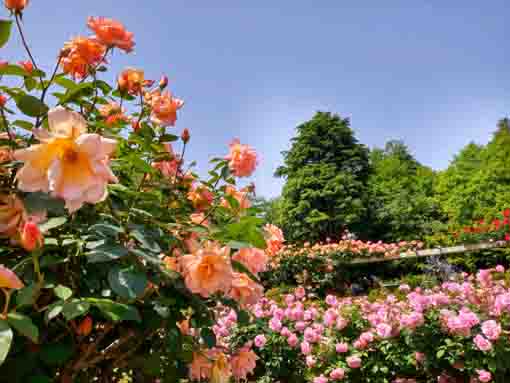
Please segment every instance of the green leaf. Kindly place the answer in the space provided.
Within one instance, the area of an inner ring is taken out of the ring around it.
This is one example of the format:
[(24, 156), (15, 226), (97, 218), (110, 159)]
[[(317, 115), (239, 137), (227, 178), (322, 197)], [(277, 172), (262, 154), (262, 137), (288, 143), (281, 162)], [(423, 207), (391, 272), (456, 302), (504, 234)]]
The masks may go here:
[(96, 307), (109, 319), (115, 321), (134, 321), (141, 322), (141, 318), (139, 312), (135, 307), (124, 304), (119, 303), (106, 299), (88, 298), (87, 301), (92, 305)]
[(60, 99), (60, 104), (64, 104), (73, 101), (75, 101), (84, 96), (86, 96), (92, 94), (93, 90), (93, 83), (91, 82), (85, 82), (87, 83), (78, 84), (73, 88), (67, 91), (64, 97)]
[(171, 142), (176, 141), (180, 138), (178, 136), (171, 134), (164, 134), (160, 136), (159, 139), (160, 142)]
[(147, 285), (147, 276), (143, 273), (130, 268), (126, 269), (121, 269), (117, 267), (111, 269), (108, 275), (108, 279), (110, 286), (114, 292), (122, 298), (131, 299), (135, 299), (141, 296), (144, 292)]
[(35, 296), (36, 291), (37, 289), (36, 285), (33, 283), (29, 285), (24, 287), (23, 289), (19, 290), (16, 296), (16, 306), (20, 308), (24, 306), (31, 306), (33, 303)]
[(24, 198), (24, 204), (27, 209), (30, 213), (35, 213), (43, 211), (48, 211), (57, 214), (62, 214), (65, 212), (64, 207), (64, 201), (52, 197), (45, 193), (41, 192), (35, 192), (33, 193), (28, 193)]
[(42, 232), (46, 232), (50, 230), (58, 227), (63, 225), (67, 222), (67, 218), (65, 217), (54, 217), (56, 218), (51, 218), (47, 221), (39, 226), (39, 227)]
[(73, 294), (73, 291), (69, 288), (65, 286), (61, 285), (59, 285), (54, 288), (54, 292), (56, 296), (62, 300), (66, 300), (70, 298)]
[(216, 337), (212, 329), (208, 328), (202, 328), (201, 331), (201, 336), (208, 348), (212, 348), (216, 346)]
[(88, 262), (93, 263), (109, 262), (123, 257), (127, 255), (128, 251), (126, 248), (119, 245), (105, 244), (96, 247), (92, 250), (84, 254), (88, 257), (87, 258)]
[(0, 365), (3, 364), (9, 352), (11, 345), (13, 337), (13, 333), (8, 323), (4, 320), (0, 320)]
[(27, 121), (19, 120), (17, 120), (13, 122), (13, 125), (28, 131), (32, 131), (32, 130), (34, 126), (33, 124)]
[(43, 346), (40, 355), (41, 359), (49, 366), (57, 366), (62, 365), (66, 362), (72, 357), (73, 353), (73, 348), (72, 344), (62, 343), (57, 344), (50, 344)]
[(24, 83), (25, 87), (29, 92), (33, 90), (37, 86), (37, 82), (34, 78), (30, 77), (25, 77), (24, 79)]
[(76, 88), (78, 84), (62, 75), (60, 76), (56, 76), (54, 80), (55, 83), (69, 90), (72, 90)]
[(244, 326), (248, 325), (250, 321), (250, 316), (248, 312), (244, 310), (239, 310), (237, 313), (237, 320), (239, 324), (239, 325)]
[(39, 330), (33, 323), (30, 317), (24, 315), (19, 313), (11, 312), (13, 313), (9, 313), (7, 319), (9, 324), (20, 333), (31, 340), (34, 343), (38, 343), (39, 334)]
[(47, 113), (49, 108), (42, 102), (37, 98), (33, 96), (29, 95), (24, 95), (18, 99), (16, 103), (21, 112), (28, 116), (33, 117), (39, 117)]
[(61, 301), (57, 301), (49, 306), (48, 307), (45, 314), (45, 321), (48, 322), (59, 315), (62, 312), (63, 308), (65, 302)]
[(94, 232), (99, 235), (103, 237), (115, 237), (119, 234), (124, 232), (124, 229), (121, 227), (113, 225), (113, 224), (102, 223), (100, 224), (96, 224), (92, 226), (89, 228), (89, 232)]
[(68, 321), (85, 314), (89, 311), (90, 307), (89, 301), (75, 299), (65, 303), (62, 309), (62, 313)]
[(8, 65), (6, 66), (1, 68), (0, 71), (0, 75), (16, 76), (20, 77), (24, 77), (26, 76), (26, 72), (24, 69), (17, 65)]
[(12, 21), (8, 20), (0, 20), (0, 48), (4, 46), (8, 41), (10, 37), (12, 25)]
[(143, 248), (156, 253), (160, 253), (161, 252), (161, 248), (158, 244), (149, 234), (145, 233), (141, 230), (137, 229), (131, 231), (131, 235), (137, 240), (141, 243), (142, 247)]

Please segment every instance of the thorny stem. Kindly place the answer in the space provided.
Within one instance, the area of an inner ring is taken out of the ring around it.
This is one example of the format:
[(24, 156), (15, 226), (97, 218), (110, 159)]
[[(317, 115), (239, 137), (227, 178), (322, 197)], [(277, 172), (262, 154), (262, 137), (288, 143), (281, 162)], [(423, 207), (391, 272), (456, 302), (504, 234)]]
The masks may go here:
[(2, 119), (4, 125), (8, 135), (10, 141), (14, 142), (14, 137), (9, 127), (7, 119), (5, 115), (5, 111), (4, 111), (3, 107), (0, 107), (0, 112)]
[(34, 271), (38, 278), (38, 282), (41, 287), (44, 283), (44, 278), (40, 270), (39, 255), (39, 251), (35, 250), (32, 254), (34, 267)]
[(141, 111), (140, 109), (140, 114), (137, 121), (137, 126), (139, 125), (144, 115), (144, 103), (143, 94), (141, 90), (140, 92), (140, 105)]
[(45, 97), (47, 92), (56, 76), (56, 74), (61, 63), (62, 59), (62, 55), (59, 55), (59, 57), (51, 77), (49, 81), (45, 87), (43, 88), (40, 100), (42, 101), (40, 102), (44, 102)]
[(184, 161), (184, 157), (186, 149), (187, 143), (188, 142), (184, 142), (180, 157), (179, 156), (178, 162), (179, 160), (178, 166), (176, 166), (176, 169), (174, 177), (174, 185), (177, 181), (177, 177), (182, 163), (183, 165)]
[[(36, 70), (40, 70), (39, 69), (29, 47), (22, 29), (20, 21), (20, 17), (19, 13), (15, 13), (15, 19), (17, 27), (21, 37), (23, 45), (33, 65)], [(42, 76), (40, 73), (39, 75), (40, 81), (42, 86), (43, 80)]]
[[(43, 88), (41, 95), (40, 100), (43, 104), (47, 93), (53, 81), (54, 80), (59, 67), (62, 60), (62, 55), (59, 55), (57, 62), (51, 77), (47, 84)], [(42, 120), (39, 115), (36, 119), (35, 127), (39, 127), (42, 122)]]
[[(113, 51), (113, 49), (109, 47), (109, 48), (106, 49), (104, 54), (103, 56), (97, 65), (90, 71), (88, 72), (92, 72), (95, 73), (97, 69), (101, 64), (105, 62), (106, 57), (110, 51)], [(87, 75), (82, 78), (79, 83), (81, 84), (82, 83), (87, 79), (90, 74), (91, 73), (87, 73)]]
[(4, 293), (5, 297), (5, 301), (4, 308), (2, 314), (3, 317), (6, 317), (9, 307), (11, 295), (11, 291), (6, 289), (2, 288), (2, 292)]

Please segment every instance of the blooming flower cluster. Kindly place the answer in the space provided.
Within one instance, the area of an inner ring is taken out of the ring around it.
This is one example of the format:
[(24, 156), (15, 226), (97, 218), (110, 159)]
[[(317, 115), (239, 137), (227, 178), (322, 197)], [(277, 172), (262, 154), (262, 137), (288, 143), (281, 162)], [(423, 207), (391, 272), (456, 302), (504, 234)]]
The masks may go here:
[[(283, 340), (289, 348), (297, 350), (299, 357), (306, 367), (306, 375), (312, 383), (322, 383), (340, 381), (362, 381), (378, 376), (394, 383), (409, 383), (435, 379), (439, 382), (457, 382), (469, 376), (471, 382), (488, 382), (505, 375), (506, 367), (496, 363), (499, 354), (510, 347), (506, 333), (509, 329), (510, 305), (510, 285), (503, 267), (499, 266), (493, 269), (481, 270), (475, 275), (464, 275), (458, 281), (450, 281), (429, 290), (418, 288), (412, 290), (406, 285), (401, 285), (395, 293), (373, 300), (366, 298), (341, 298), (331, 295), (327, 296), (324, 302), (316, 301), (300, 286), (279, 302), (264, 297), (250, 308), (256, 319), (258, 332), (251, 332), (250, 343), (257, 352)], [(239, 334), (231, 330), (235, 327), (233, 313), (226, 312), (218, 321), (215, 331), (225, 344), (238, 342)], [(414, 355), (406, 360), (405, 355)], [(271, 363), (266, 359), (260, 363)]]

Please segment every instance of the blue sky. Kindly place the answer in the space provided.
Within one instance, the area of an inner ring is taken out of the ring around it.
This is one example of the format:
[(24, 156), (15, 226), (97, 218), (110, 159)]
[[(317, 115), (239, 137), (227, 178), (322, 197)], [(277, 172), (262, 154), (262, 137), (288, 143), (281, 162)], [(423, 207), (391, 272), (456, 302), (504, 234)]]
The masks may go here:
[[(112, 61), (112, 76), (127, 65), (143, 68), (149, 78), (158, 79), (162, 72), (169, 75), (173, 93), (186, 101), (175, 130), (179, 132), (186, 127), (192, 132), (190, 156), (199, 161), (203, 170), (209, 156), (225, 154), (228, 143), (234, 136), (254, 146), (261, 155), (261, 164), (254, 177), (259, 195), (278, 196), (283, 182), (271, 176), (281, 161), (280, 151), (287, 149), (296, 125), (312, 117), (316, 110), (329, 110), (351, 118), (353, 128), (360, 141), (370, 146), (382, 146), (388, 139), (404, 139), (420, 162), (437, 169), (445, 168), (455, 153), (471, 140), (484, 144), (489, 139), (498, 119), (508, 114), (510, 101), (510, 49), (508, 45), (508, 22), (510, 6), (506, 0), (390, 0), (386, 1), (292, 0), (222, 0), (218, 1), (150, 0), (90, 0), (84, 1), (32, 0), (25, 16), (26, 31), (36, 57), (43, 68), (49, 71), (63, 42), (76, 35), (87, 33), (86, 18), (93, 15), (115, 17), (134, 32), (137, 45), (134, 54), (126, 55), (117, 52)], [(25, 57), (16, 36), (0, 53), (0, 58), (15, 61)]]

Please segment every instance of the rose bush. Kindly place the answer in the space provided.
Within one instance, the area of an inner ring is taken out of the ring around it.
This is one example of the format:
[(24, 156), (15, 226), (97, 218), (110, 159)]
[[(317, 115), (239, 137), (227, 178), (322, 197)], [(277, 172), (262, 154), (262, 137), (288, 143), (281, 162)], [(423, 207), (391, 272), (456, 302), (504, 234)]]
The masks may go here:
[[(318, 293), (323, 294), (330, 290), (343, 291), (349, 287), (351, 282), (358, 281), (372, 269), (373, 265), (363, 265), (349, 266), (350, 262), (355, 259), (362, 259), (392, 257), (422, 249), (423, 245), (422, 241), (414, 241), (395, 243), (372, 242), (350, 239), (345, 236), (340, 241), (323, 243), (298, 245), (287, 245), (282, 247), (271, 260), (269, 270), (262, 274), (262, 279), (268, 289), (279, 285), (290, 286), (305, 285)], [(388, 278), (392, 273), (386, 272)], [(388, 269), (387, 265), (382, 268)]]
[(458, 280), (444, 283), (428, 290), (401, 285), (395, 294), (379, 295), (377, 299), (359, 298), (339, 298), (330, 294), (325, 300), (318, 300), (301, 286), (278, 302), (265, 297), (250, 309), (256, 318), (249, 326), (237, 326), (233, 312), (226, 309), (214, 328), (219, 344), (231, 349), (251, 348), (258, 359), (257, 367), (251, 369), (253, 380), (260, 382), (278, 381), (283, 382), (303, 381), (317, 383), (342, 381), (349, 382), (386, 382), (391, 383), (440, 382), (507, 382), (510, 378), (508, 363), (510, 356), (510, 276), (501, 265), (491, 269), (480, 270), (476, 275), (462, 275)]
[[(126, 68), (117, 77), (117, 84), (111, 85), (101, 78), (114, 51), (133, 52), (135, 37), (116, 19), (89, 17), (90, 36), (78, 36), (63, 45), (52, 72), (46, 73), (31, 52), (23, 28), (22, 13), (30, 11), (29, 1), (4, 1), (12, 20), (0, 20), (0, 46), (6, 43), (13, 28), (19, 31), (29, 60), (16, 63), (0, 62), (0, 252), (2, 257), (0, 271), (0, 380), (11, 382), (111, 382), (128, 378), (138, 382), (174, 382), (183, 377), (208, 377), (215, 383), (224, 382), (230, 375), (245, 376), (255, 361), (249, 350), (218, 349), (213, 328), (218, 305), (233, 309), (242, 324), (249, 318), (245, 308), (258, 301), (263, 292), (255, 274), (265, 270), (269, 258), (283, 242), (272, 225), (265, 228), (249, 202), (254, 186), (237, 189), (236, 177), (250, 177), (257, 163), (257, 155), (252, 147), (234, 140), (221, 157), (213, 158), (209, 179), (200, 179), (184, 156), (191, 136), (186, 128), (177, 133), (173, 127), (184, 102), (167, 90), (168, 78), (164, 75), (158, 83), (146, 78), (142, 69)], [(192, 327), (193, 335), (185, 330)]]

